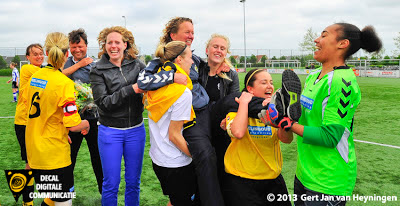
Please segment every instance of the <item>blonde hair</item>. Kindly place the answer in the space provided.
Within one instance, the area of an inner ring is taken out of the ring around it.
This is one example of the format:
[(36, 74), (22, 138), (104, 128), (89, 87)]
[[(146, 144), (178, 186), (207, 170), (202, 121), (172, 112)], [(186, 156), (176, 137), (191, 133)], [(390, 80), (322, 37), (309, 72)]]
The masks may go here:
[(11, 62), (10, 65), (14, 67), (18, 66), (17, 65), (17, 63), (13, 62)]
[(48, 55), (48, 63), (49, 63), (56, 69), (60, 69), (63, 65), (65, 61), (65, 55), (69, 48), (69, 42), (68, 38), (65, 34), (58, 32), (52, 32), (54, 33), (49, 33), (46, 38), (44, 46)]
[(172, 41), (166, 44), (160, 44), (157, 48), (155, 54), (155, 56), (160, 58), (161, 62), (163, 63), (169, 60), (169, 61), (173, 62), (178, 56), (184, 56), (186, 52), (184, 52), (187, 46), (184, 42), (180, 41)]
[[(230, 54), (230, 41), (228, 37), (224, 35), (215, 33), (213, 34), (212, 34), (210, 38), (206, 43), (206, 47), (207, 49), (210, 45), (211, 41), (215, 38), (220, 38), (226, 41), (227, 45), (227, 54)], [(232, 81), (224, 72), (221, 72), (217, 75), (220, 77), (224, 79), (226, 79)], [(233, 66), (229, 59), (225, 57), (224, 59), (224, 63), (228, 65), (231, 68), (233, 68)]]
[(228, 37), (224, 35), (215, 33), (214, 34), (213, 33), (208, 41), (207, 41), (206, 45), (207, 49), (210, 45), (211, 40), (215, 38), (219, 38), (224, 39), (227, 43), (227, 52), (228, 54), (232, 53), (230, 51), (230, 41)]
[(172, 33), (176, 34), (178, 32), (180, 24), (181, 24), (184, 22), (189, 22), (192, 24), (193, 24), (192, 20), (190, 18), (182, 17), (176, 17), (172, 19), (166, 24), (164, 31), (163, 29), (163, 35), (164, 36), (160, 37), (160, 44), (166, 44), (172, 41), (173, 41), (170, 35)]
[(115, 32), (116, 32), (122, 35), (122, 39), (125, 44), (125, 42), (127, 43), (127, 47), (125, 51), (124, 52), (124, 58), (129, 59), (136, 59), (137, 56), (139, 52), (135, 44), (134, 38), (132, 32), (131, 32), (125, 28), (120, 26), (115, 26), (107, 28), (106, 28), (101, 31), (97, 39), (100, 47), (100, 51), (98, 54), (98, 58), (102, 58), (100, 57), (105, 53), (107, 53), (106, 48), (107, 37), (110, 33)]

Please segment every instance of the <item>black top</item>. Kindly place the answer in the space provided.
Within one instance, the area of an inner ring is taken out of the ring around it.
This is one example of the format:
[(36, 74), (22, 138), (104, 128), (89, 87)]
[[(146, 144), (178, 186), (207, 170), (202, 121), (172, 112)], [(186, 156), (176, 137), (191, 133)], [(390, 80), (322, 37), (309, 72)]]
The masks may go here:
[(207, 94), (209, 95), (210, 101), (211, 102), (215, 102), (219, 100), (220, 98), (220, 77), (216, 75), (214, 76), (208, 76), (207, 84), (205, 89), (206, 89)]

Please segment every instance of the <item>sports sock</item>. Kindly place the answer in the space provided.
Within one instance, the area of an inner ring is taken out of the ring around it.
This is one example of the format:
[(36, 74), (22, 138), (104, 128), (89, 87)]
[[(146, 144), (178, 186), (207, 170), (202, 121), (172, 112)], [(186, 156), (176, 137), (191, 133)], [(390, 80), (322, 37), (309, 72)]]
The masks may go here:
[(13, 92), (14, 101), (17, 101), (17, 92)]

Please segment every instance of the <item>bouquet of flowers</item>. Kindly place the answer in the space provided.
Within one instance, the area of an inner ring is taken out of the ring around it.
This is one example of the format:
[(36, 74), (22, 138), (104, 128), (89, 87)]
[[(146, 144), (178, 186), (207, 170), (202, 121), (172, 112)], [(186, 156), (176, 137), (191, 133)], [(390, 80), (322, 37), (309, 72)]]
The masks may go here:
[(83, 84), (80, 80), (75, 81), (76, 99), (76, 104), (78, 108), (79, 114), (83, 114), (85, 111), (90, 113), (91, 114), (96, 117), (98, 116), (97, 107), (94, 103), (94, 101), (92, 91), (90, 84), (84, 83)]

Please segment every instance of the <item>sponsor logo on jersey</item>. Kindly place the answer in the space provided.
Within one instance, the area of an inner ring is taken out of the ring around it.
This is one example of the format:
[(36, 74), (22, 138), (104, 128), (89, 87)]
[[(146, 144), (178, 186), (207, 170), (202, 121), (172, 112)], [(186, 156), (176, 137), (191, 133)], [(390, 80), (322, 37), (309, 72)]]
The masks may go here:
[(39, 79), (35, 78), (32, 78), (30, 85), (30, 86), (37, 87), (43, 89), (45, 89), (48, 81), (46, 80)]
[[(266, 126), (248, 126), (248, 129), (249, 133), (252, 137), (255, 136), (270, 136), (272, 135), (272, 131), (270, 126), (264, 127)], [(267, 138), (265, 137), (259, 137), (262, 138)]]
[(303, 95), (302, 94), (300, 101), (302, 106), (310, 110), (312, 110), (313, 105), (314, 101), (314, 100)]

